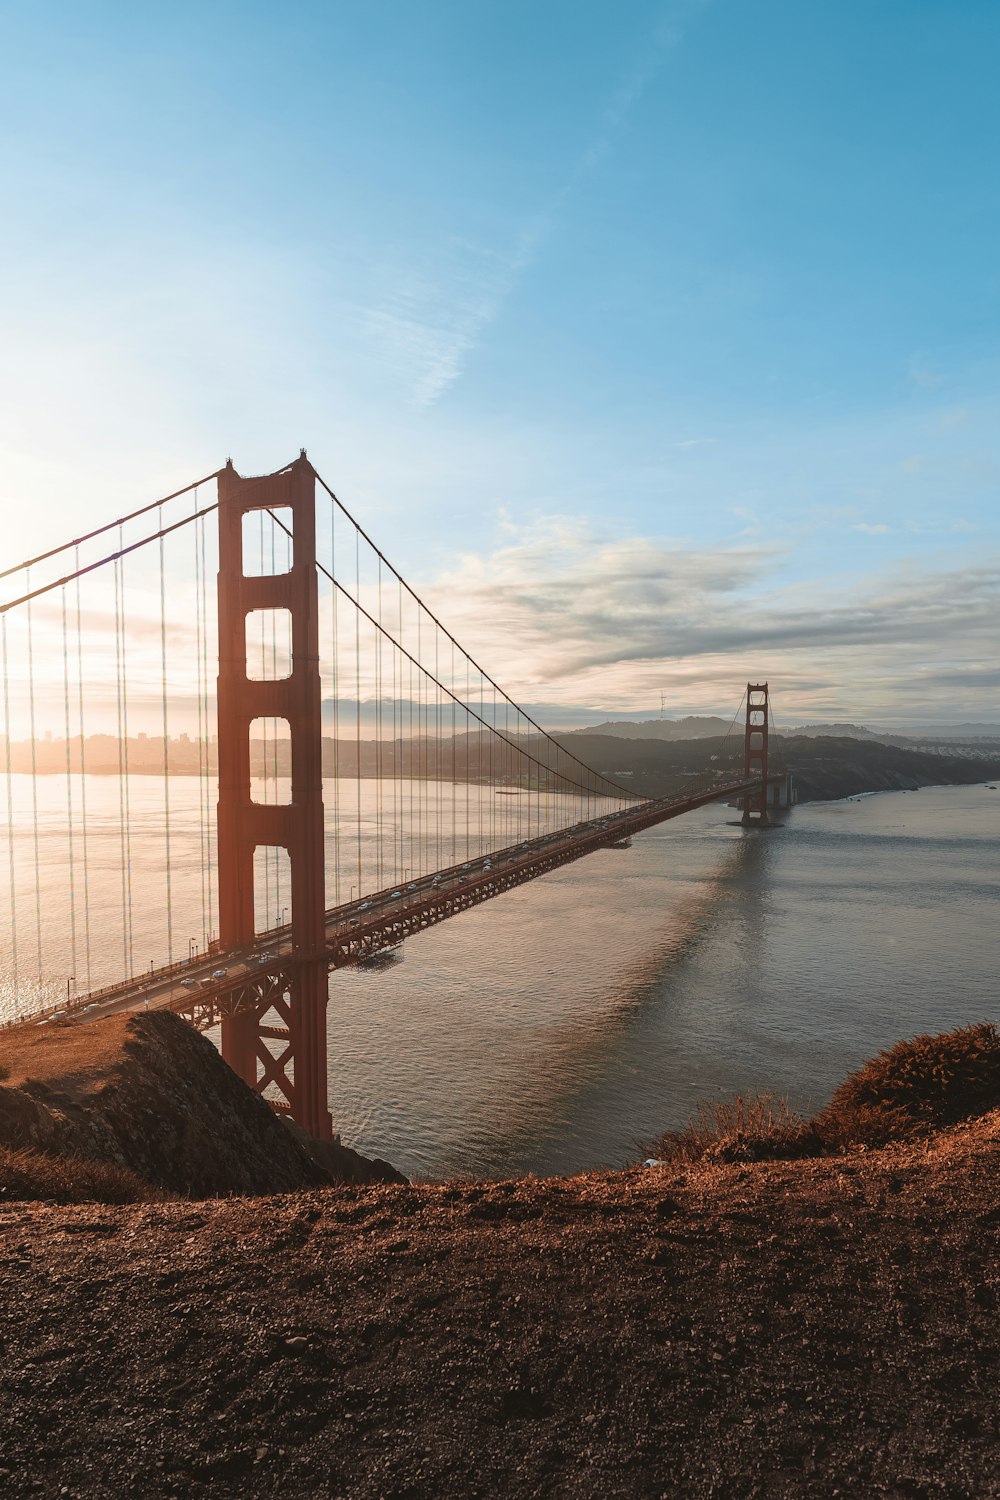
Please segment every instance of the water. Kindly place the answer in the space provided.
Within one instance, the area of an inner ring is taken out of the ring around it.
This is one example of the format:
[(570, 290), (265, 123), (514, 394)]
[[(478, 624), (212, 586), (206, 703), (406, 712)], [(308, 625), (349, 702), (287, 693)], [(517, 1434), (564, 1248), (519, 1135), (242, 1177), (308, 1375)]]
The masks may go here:
[[(794, 809), (781, 829), (746, 833), (725, 807), (709, 807), (638, 836), (630, 851), (602, 851), (406, 941), (404, 963), (384, 971), (344, 970), (330, 976), (330, 1107), (345, 1141), (419, 1176), (538, 1174), (625, 1163), (660, 1131), (682, 1124), (699, 1102), (743, 1090), (773, 1089), (805, 1112), (817, 1107), (849, 1069), (900, 1037), (998, 1017), (1000, 793), (977, 787), (932, 789)], [(112, 778), (88, 777), (91, 879), (105, 879), (107, 900), (91, 903), (94, 967), (117, 978), (121, 971), (118, 783)], [(157, 903), (164, 877), (156, 862), (163, 790), (152, 778), (131, 779), (135, 969), (162, 957), (164, 916)], [(66, 913), (65, 782), (40, 779), (45, 993), (59, 993), (70, 959)], [(201, 851), (197, 784), (177, 777), (171, 785), (175, 957), (201, 941)], [(33, 835), (21, 787), (16, 842), (19, 953), (35, 953)], [(432, 791), (404, 832), (414, 871), (441, 852)], [(381, 831), (368, 788), (363, 789), (362, 879), (372, 879)], [(475, 791), (468, 834), (473, 850), (496, 814), (485, 791)], [(351, 873), (345, 839), (340, 871), (345, 900)], [(275, 912), (281, 895), (272, 881), (267, 900)], [(77, 909), (78, 968), (84, 915)]]
[(743, 833), (725, 807), (709, 807), (641, 835), (628, 852), (603, 851), (407, 942), (405, 964), (384, 974), (344, 971), (331, 979), (331, 1105), (344, 1139), (424, 1176), (569, 1171), (635, 1160), (638, 1144), (685, 1122), (700, 1100), (769, 1087), (806, 1112), (816, 1108), (848, 1070), (900, 1037), (998, 1017), (1000, 794), (974, 787), (933, 789), (795, 809), (781, 829)]

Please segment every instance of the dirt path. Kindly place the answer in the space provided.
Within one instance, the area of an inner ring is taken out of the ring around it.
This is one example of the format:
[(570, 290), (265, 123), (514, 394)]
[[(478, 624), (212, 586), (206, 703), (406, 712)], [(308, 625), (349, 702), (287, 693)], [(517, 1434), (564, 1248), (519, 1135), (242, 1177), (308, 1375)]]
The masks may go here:
[(8, 1495), (130, 1496), (459, 1497), (813, 1496), (1000, 1497), (998, 1279), (1000, 1113), (924, 1147), (811, 1163), (719, 1167), (480, 1186), (341, 1188), (279, 1198), (117, 1208), (12, 1205), (0, 1211), (4, 1274), (0, 1298), (0, 1491)]

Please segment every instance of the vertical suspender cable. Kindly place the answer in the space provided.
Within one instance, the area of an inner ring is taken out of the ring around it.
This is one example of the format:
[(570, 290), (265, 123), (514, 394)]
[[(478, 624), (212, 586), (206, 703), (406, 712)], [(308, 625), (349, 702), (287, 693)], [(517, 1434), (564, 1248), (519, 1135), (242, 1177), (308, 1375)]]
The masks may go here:
[(69, 668), (66, 591), (65, 586), (60, 591), (64, 688), (64, 721), (67, 821), (67, 855), (69, 892), (71, 961), (73, 976), (77, 975), (77, 937), (74, 844), (74, 815), (72, 785), (72, 761), (70, 721)]
[(382, 645), (382, 573), (381, 558), (377, 557), (377, 615), (379, 626), (374, 632), (375, 659), (374, 663), (376, 710), (375, 734), (376, 738), (375, 751), (377, 792), (376, 809), (377, 853), (377, 883), (380, 889), (384, 884), (383, 831), (382, 744), (382, 707), (381, 703)]
[[(274, 887), (277, 919), (280, 923), (285, 911), (281, 901), (281, 883), (282, 871), (280, 846), (274, 845), (272, 856), (274, 865)], [(278, 725), (276, 720), (271, 726), (271, 761), (273, 776), (273, 794), (275, 802), (279, 801), (278, 788), (279, 758), (278, 739)], [(277, 678), (277, 615), (271, 610), (271, 679)], [(270, 565), (272, 575), (277, 571), (277, 538), (273, 515), (270, 515)], [(290, 569), (289, 540), (286, 535), (284, 542), (287, 564)], [(262, 657), (264, 654), (264, 621), (262, 617)], [(261, 569), (263, 572), (263, 534), (262, 530), (262, 558)], [(266, 745), (265, 741), (265, 789), (266, 785)], [(269, 854), (265, 850), (265, 861)], [(266, 670), (262, 663), (262, 673)]]
[(435, 667), (434, 671), (436, 687), (435, 692), (435, 800), (436, 808), (435, 843), (433, 864), (435, 869), (440, 867), (443, 858), (442, 843), (441, 749), (442, 729), (442, 711), (439, 655), (440, 629), (435, 624), (435, 638), (434, 653)]
[(9, 692), (7, 617), (5, 612), (0, 619), (2, 647), (6, 794), (11, 947), (13, 1000), (14, 1012), (17, 1013), (19, 997), (19, 977), (17, 944), (15, 856), (12, 787), (11, 731)]
[[(127, 961), (126, 974), (131, 978), (134, 973), (132, 891), (131, 825), (129, 747), (127, 653), (125, 569), (124, 558), (121, 564), (121, 614), (122, 660), (121, 688), (122, 694), (122, 732), (124, 780), (125, 842), (125, 859), (127, 938)], [(119, 533), (121, 539), (121, 527)]]
[(201, 561), (202, 670), (202, 680), (204, 696), (205, 754), (205, 777), (204, 786), (207, 866), (206, 878), (207, 898), (207, 931), (206, 946), (212, 935), (214, 918), (213, 864), (211, 792), (211, 752), (209, 684), (208, 649), (208, 607), (207, 588), (206, 525), (204, 516), (200, 521), (201, 531)]
[(122, 642), (121, 611), (121, 559), (117, 556), (112, 563), (114, 586), (115, 678), (117, 733), (119, 829), (119, 840), (122, 950), (123, 954), (123, 969), (126, 975), (129, 971), (128, 956), (128, 909), (127, 902), (125, 808), (124, 801), (124, 758), (122, 710)]
[[(208, 853), (206, 845), (208, 832), (206, 819), (205, 790), (207, 747), (207, 733), (204, 714), (202, 665), (203, 641), (201, 562), (199, 529), (202, 523), (197, 518), (193, 525), (194, 539), (196, 637), (196, 697), (197, 711), (199, 861), (202, 931), (202, 947), (207, 948), (206, 916), (207, 910), (207, 897), (206, 884)], [(194, 510), (198, 510), (198, 489), (194, 493)]]
[[(264, 929), (277, 925), (280, 921), (280, 907), (276, 903), (273, 922), (270, 894), (270, 872), (272, 857), (270, 849), (263, 849), (264, 880)], [(260, 748), (262, 781), (261, 800), (266, 804), (269, 800), (268, 778), (269, 774), (268, 749), (268, 721), (265, 716), (260, 722), (262, 739)], [(266, 671), (266, 611), (260, 613), (260, 675), (264, 675)], [(259, 571), (263, 575), (265, 559), (265, 512), (261, 509), (258, 513), (259, 527)], [(275, 785), (275, 800), (277, 800), (277, 789)], [(251, 756), (254, 751), (251, 743)], [(273, 526), (272, 522), (272, 543), (273, 539)]]
[[(335, 583), (331, 581), (331, 643), (333, 663), (332, 671), (334, 748), (333, 757), (334, 785), (334, 850), (335, 872), (335, 904), (341, 904), (341, 867), (340, 768), (339, 660), (338, 649), (338, 593)], [(331, 503), (330, 513), (331, 525), (331, 580), (336, 578), (336, 513)]]
[[(91, 966), (89, 872), (88, 827), (86, 785), (86, 736), (85, 731), (82, 651), (81, 602), (80, 579), (77, 575), (75, 586), (78, 704), (79, 734), (80, 794), (83, 868), (84, 876), (84, 921), (86, 984), (88, 992), (92, 987)], [(74, 569), (79, 570), (79, 545), (74, 548)]]
[[(165, 819), (165, 874), (167, 961), (169, 966), (173, 961), (172, 891), (171, 883), (169, 753), (167, 678), (166, 611), (165, 565), (164, 537), (159, 538), (160, 602), (161, 610), (161, 683), (162, 711), (164, 815)], [(162, 509), (158, 512), (159, 522), (162, 529)]]
[[(361, 670), (360, 647), (360, 613), (355, 610), (355, 658), (356, 732), (355, 741), (356, 769), (357, 845), (357, 869), (359, 898), (362, 894), (362, 834), (361, 811)], [(355, 528), (355, 598), (360, 599), (360, 540), (357, 528)]]
[[(28, 678), (29, 688), (29, 718), (31, 754), (33, 845), (35, 878), (36, 955), (37, 979), (40, 987), (42, 976), (42, 952), (41, 919), (39, 839), (37, 788), (37, 762), (33, 648), (32, 606), (30, 598), (27, 603)], [(26, 575), (26, 584), (30, 590), (30, 567)]]

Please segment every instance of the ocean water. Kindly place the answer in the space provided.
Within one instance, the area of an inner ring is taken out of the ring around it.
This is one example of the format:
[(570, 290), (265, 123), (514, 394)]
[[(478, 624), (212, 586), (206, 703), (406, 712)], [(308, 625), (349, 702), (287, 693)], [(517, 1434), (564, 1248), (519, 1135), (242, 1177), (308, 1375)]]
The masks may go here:
[[(805, 1112), (818, 1106), (849, 1069), (901, 1037), (999, 1017), (1000, 792), (981, 786), (888, 794), (794, 809), (771, 831), (744, 831), (728, 807), (708, 807), (637, 836), (630, 850), (600, 852), (406, 941), (402, 964), (382, 971), (342, 970), (330, 976), (330, 1109), (345, 1142), (425, 1178), (570, 1171), (633, 1161), (660, 1131), (682, 1125), (701, 1101), (768, 1087)], [(0, 815), (17, 897), (14, 924), (0, 920), (0, 1010), (10, 1015), (87, 986), (114, 979), (202, 944), (210, 932), (203, 825), (211, 816), (195, 780), (171, 780), (171, 923), (166, 923), (162, 785), (153, 778), (129, 778), (127, 848), (122, 841), (122, 789), (114, 777), (73, 778), (68, 794), (77, 810), (87, 795), (89, 845), (67, 839), (67, 782), (52, 776), (38, 781), (38, 837), (28, 778), (14, 778), (13, 835)], [(359, 841), (355, 787), (326, 785), (326, 808), (339, 810), (343, 837), (328, 840), (328, 892), (340, 881), (342, 900), (373, 884), (395, 864), (413, 874), (517, 831), (516, 798), (497, 805), (485, 789), (462, 795), (458, 830), (452, 788), (397, 788), (396, 805), (378, 810), (363, 783)], [(287, 897), (287, 873), (276, 866), (259, 870), (259, 925), (278, 920)], [(552, 799), (550, 826), (576, 816)], [(124, 930), (121, 904), (131, 892), (131, 933)], [(84, 852), (91, 900), (83, 901)]]
[(603, 851), (408, 941), (403, 965), (382, 973), (347, 971), (332, 975), (330, 1016), (331, 1106), (345, 1140), (425, 1177), (564, 1172), (633, 1161), (657, 1133), (683, 1124), (701, 1101), (768, 1088), (809, 1112), (861, 1061), (904, 1036), (1000, 1017), (1000, 793), (977, 786), (883, 795), (796, 808), (772, 831), (743, 831), (727, 807), (706, 808), (641, 835), (629, 851)]

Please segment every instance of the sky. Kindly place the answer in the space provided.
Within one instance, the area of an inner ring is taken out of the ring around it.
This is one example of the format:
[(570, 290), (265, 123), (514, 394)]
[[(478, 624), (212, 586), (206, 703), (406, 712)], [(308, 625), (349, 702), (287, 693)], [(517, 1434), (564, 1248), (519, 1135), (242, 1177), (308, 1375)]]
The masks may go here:
[(836, 719), (891, 725), (1000, 720), (1000, 388), (999, 7), (991, 0), (629, 0), (444, 0), (314, 3), (0, 3), (0, 518), (4, 566), (232, 461), (243, 474), (277, 469), (303, 448), (385, 551), (510, 694), (556, 724), (616, 715), (734, 711), (747, 679), (769, 679), (779, 724)]

